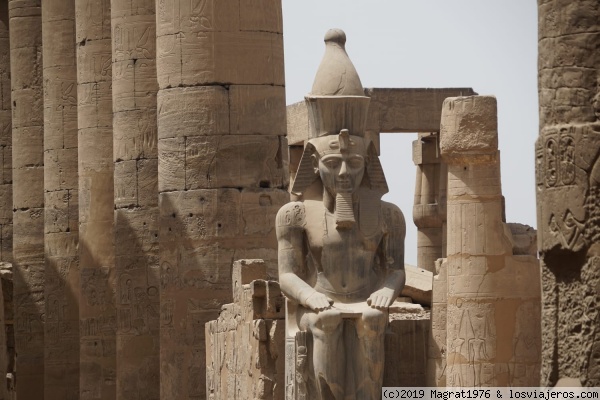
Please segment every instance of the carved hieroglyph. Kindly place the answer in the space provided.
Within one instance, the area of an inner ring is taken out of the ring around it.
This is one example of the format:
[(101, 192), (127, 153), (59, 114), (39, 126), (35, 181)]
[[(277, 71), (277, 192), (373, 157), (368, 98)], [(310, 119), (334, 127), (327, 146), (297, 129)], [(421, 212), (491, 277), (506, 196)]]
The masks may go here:
[(12, 97), (12, 155), (13, 177), (13, 220), (14, 224), (13, 245), (15, 316), (15, 335), (18, 358), (16, 367), (19, 373), (18, 399), (23, 400), (43, 399), (44, 393), (44, 268), (44, 163), (43, 132), (42, 41), (41, 1), (27, 1), (12, 0), (8, 2), (10, 21), (10, 50)]
[(113, 399), (115, 395), (116, 361), (116, 323), (115, 296), (116, 280), (114, 265), (114, 200), (112, 108), (112, 69), (110, 0), (76, 0), (76, 31), (78, 106), (78, 163), (79, 197), (80, 315), (80, 400), (102, 398)]
[(129, 400), (137, 397), (149, 400), (159, 400), (159, 314), (158, 209), (158, 161), (156, 115), (156, 98), (158, 87), (156, 79), (156, 24), (154, 0), (111, 0), (112, 52), (112, 70), (114, 191), (115, 250), (117, 330), (116, 347), (117, 368), (116, 377), (116, 399)]
[(539, 237), (538, 246), (541, 257), (543, 289), (543, 348), (542, 385), (554, 385), (560, 378), (573, 378), (588, 386), (600, 386), (600, 296), (598, 285), (600, 278), (600, 90), (598, 78), (600, 74), (600, 8), (596, 0), (539, 0), (538, 4), (539, 24), (539, 61), (540, 134), (536, 144), (536, 176)]
[(77, 71), (75, 43), (75, 0), (44, 0), (42, 10), (43, 58), (44, 88), (44, 167), (45, 220), (44, 240), (46, 265), (44, 290), (46, 299), (45, 324), (45, 400), (79, 398), (79, 364), (80, 360), (79, 345), (79, 304), (78, 209), (77, 87)]
[(156, 2), (157, 75), (159, 90), (157, 97), (159, 200), (159, 248), (161, 272), (160, 351), (161, 399), (205, 398), (206, 357), (204, 324), (216, 318), (221, 305), (231, 302), (230, 280), (232, 259), (263, 258), (271, 267), (270, 276), (276, 276), (276, 242), (274, 224), (276, 211), (288, 201), (285, 141), (285, 102), (281, 0), (260, 2), (229, 0), (209, 1), (161, 0)]
[(369, 100), (365, 95), (358, 75), (345, 51), (346, 36), (342, 30), (332, 29), (325, 34), (326, 49), (310, 95), (306, 97), (309, 114), (310, 129), (314, 138), (307, 141), (291, 191), (303, 197), (303, 201), (291, 202), (279, 209), (276, 222), (279, 258), (279, 277), (282, 290), (288, 298), (286, 320), (286, 399), (343, 399), (350, 395), (363, 399), (376, 399), (380, 397), (384, 362), (384, 334), (388, 319), (388, 308), (404, 286), (404, 244), (405, 224), (402, 213), (396, 206), (381, 201), (381, 196), (388, 190), (373, 142), (363, 138)]
[[(540, 276), (535, 255), (515, 251), (513, 235), (508, 225), (504, 223), (498, 145), (496, 98), (489, 96), (447, 98), (443, 106), (440, 139), (441, 158), (448, 164), (447, 234), (448, 238), (447, 255), (446, 364), (446, 385), (462, 387), (503, 386), (538, 386), (540, 358)], [(435, 309), (441, 312), (433, 318), (442, 318), (443, 308), (436, 304)], [(444, 382), (436, 376), (438, 384)]]

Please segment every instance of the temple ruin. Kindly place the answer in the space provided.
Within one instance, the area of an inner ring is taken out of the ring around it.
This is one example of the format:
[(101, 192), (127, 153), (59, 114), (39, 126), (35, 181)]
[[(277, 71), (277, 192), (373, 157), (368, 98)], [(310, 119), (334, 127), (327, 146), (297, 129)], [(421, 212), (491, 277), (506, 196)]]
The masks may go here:
[[(354, 146), (360, 135), (367, 169), (380, 151), (380, 133), (418, 132), (411, 151), (415, 167), (414, 207), (403, 215), (417, 226), (417, 266), (402, 265), (407, 282), (396, 301), (382, 307), (388, 325), (379, 331), (385, 351), (373, 364), (384, 386), (553, 386), (562, 382), (600, 387), (600, 281), (600, 7), (597, 0), (538, 0), (540, 132), (535, 147), (538, 230), (505, 219), (500, 177), (496, 97), (478, 95), (474, 88), (352, 88), (350, 104), (369, 103), (368, 109), (350, 105), (342, 111), (314, 96), (286, 106), (281, 0), (0, 0), (0, 326), (0, 400), (53, 400), (310, 399), (310, 368), (312, 339), (308, 330), (290, 331), (290, 291), (279, 279), (281, 268), (278, 250), (279, 209), (323, 194), (323, 186), (313, 185), (307, 150), (341, 112), (341, 124), (333, 123), (339, 146)], [(347, 228), (356, 223), (372, 234), (383, 226), (357, 214), (361, 206), (350, 196), (338, 219)], [(327, 87), (332, 77), (322, 76), (312, 95), (338, 95)], [(381, 189), (386, 179), (370, 170), (365, 185)], [(377, 215), (376, 200), (363, 201), (363, 215)], [(399, 214), (389, 213), (385, 222), (399, 221)]]

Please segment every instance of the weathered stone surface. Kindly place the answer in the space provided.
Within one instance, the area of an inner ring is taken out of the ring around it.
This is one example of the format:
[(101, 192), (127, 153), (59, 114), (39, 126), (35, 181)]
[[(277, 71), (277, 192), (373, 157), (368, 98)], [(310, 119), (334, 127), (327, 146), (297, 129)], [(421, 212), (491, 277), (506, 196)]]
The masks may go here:
[(600, 382), (598, 327), (597, 286), (600, 275), (597, 269), (600, 258), (598, 219), (600, 184), (600, 97), (597, 84), (600, 56), (597, 50), (600, 40), (600, 16), (597, 2), (589, 0), (567, 2), (563, 0), (538, 1), (539, 29), (538, 67), (539, 71), (540, 132), (536, 145), (536, 171), (538, 226), (538, 249), (541, 259), (543, 296), (542, 349), (542, 385), (554, 385), (562, 378), (571, 378), (586, 386), (598, 386)]
[(114, 265), (114, 200), (112, 108), (111, 27), (110, 0), (75, 0), (76, 24), (78, 122), (79, 234), (80, 280), (81, 294), (79, 311), (80, 325), (80, 400), (97, 398), (114, 399), (116, 386), (116, 342), (117, 316), (115, 308), (115, 297), (117, 277)]
[(442, 118), (440, 128), (440, 150), (444, 154), (444, 158), (470, 156), (474, 155), (481, 156), (496, 154), (498, 146), (497, 117), (497, 106), (495, 96), (472, 96), (470, 97), (452, 97), (445, 100), (442, 109)]
[(440, 259), (436, 261), (436, 274), (433, 278), (431, 314), (427, 354), (427, 377), (426, 386), (433, 387), (446, 387), (446, 366), (447, 344), (447, 297), (448, 293), (447, 270), (447, 259)]
[(236, 261), (233, 265), (232, 284), (234, 303), (224, 305), (217, 320), (206, 323), (206, 363), (207, 367), (206, 376), (207, 384), (206, 399), (282, 399), (284, 395), (284, 325), (284, 298), (281, 293), (278, 282), (269, 279), (266, 265), (262, 259)]
[[(8, 2), (3, 2), (0, 6), (0, 209), (0, 261), (12, 262), (12, 153), (12, 131), (11, 108), (11, 82), (10, 49), (8, 15)], [(11, 232), (10, 236), (5, 236), (3, 233)]]
[(16, 395), (23, 400), (44, 399), (44, 317), (45, 313), (44, 296), (44, 230), (43, 137), (42, 38), (41, 1), (24, 2), (12, 0), (8, 3), (10, 22), (10, 50), (12, 101), (13, 182), (17, 190), (13, 191), (13, 224), (14, 291), (16, 323), (15, 330), (16, 350), (19, 355), (16, 368), (19, 372), (19, 384)]
[(117, 322), (116, 341), (116, 399), (128, 400), (137, 397), (152, 400), (160, 398), (159, 324), (160, 310), (159, 298), (158, 209), (158, 141), (156, 119), (158, 85), (156, 79), (156, 29), (155, 2), (147, 0), (136, 0), (133, 4), (129, 1), (111, 0), (113, 139), (114, 178), (115, 268), (117, 276), (116, 297)]
[(79, 398), (79, 346), (73, 346), (79, 339), (79, 260), (77, 252), (78, 234), (78, 211), (77, 86), (77, 72), (75, 43), (75, 1), (50, 0), (44, 3), (42, 11), (43, 66), (44, 80), (44, 118), (43, 141), (45, 233), (45, 318), (45, 391), (45, 399)]
[(433, 272), (420, 268), (411, 265), (405, 264), (406, 283), (400, 295), (410, 297), (415, 302), (425, 305), (431, 305), (432, 297), (432, 284)]
[[(496, 100), (492, 97), (447, 98), (442, 112), (441, 147), (442, 160), (448, 163), (447, 227), (448, 231), (447, 256), (446, 359), (446, 385), (462, 387), (499, 386), (539, 386), (540, 344), (539, 270), (536, 257), (529, 255), (514, 255), (512, 233), (503, 220), (503, 204), (500, 181), (500, 165), (497, 153)], [(433, 381), (441, 382), (437, 373)]]

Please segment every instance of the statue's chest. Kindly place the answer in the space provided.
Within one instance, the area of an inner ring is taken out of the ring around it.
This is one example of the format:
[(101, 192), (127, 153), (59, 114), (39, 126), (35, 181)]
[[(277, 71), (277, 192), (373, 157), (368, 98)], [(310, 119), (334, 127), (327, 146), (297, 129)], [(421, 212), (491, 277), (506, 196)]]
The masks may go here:
[(307, 230), (308, 244), (311, 252), (316, 262), (326, 269), (335, 269), (337, 265), (348, 265), (349, 262), (357, 266), (361, 265), (367, 268), (371, 267), (380, 241), (382, 236), (380, 232), (368, 238), (360, 231), (358, 222), (357, 221), (351, 229), (337, 229), (334, 215), (325, 211), (323, 211), (319, 218), (316, 216), (311, 216), (309, 223), (311, 228)]

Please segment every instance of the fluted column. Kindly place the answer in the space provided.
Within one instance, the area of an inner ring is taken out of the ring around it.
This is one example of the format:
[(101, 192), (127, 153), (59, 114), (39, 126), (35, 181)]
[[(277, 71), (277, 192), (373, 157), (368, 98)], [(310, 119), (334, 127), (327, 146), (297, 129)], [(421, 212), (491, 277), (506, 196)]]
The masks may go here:
[(598, 283), (600, 279), (600, 89), (598, 85), (600, 74), (600, 3), (596, 0), (538, 0), (539, 30), (538, 62), (539, 78), (540, 131), (536, 146), (536, 165), (538, 244), (541, 260), (543, 288), (543, 352), (542, 385), (553, 385), (561, 378), (573, 378), (588, 386), (600, 386), (600, 295)]
[(79, 396), (79, 346), (73, 345), (79, 342), (79, 267), (77, 249), (78, 229), (77, 126), (77, 72), (75, 44), (75, 0), (44, 0), (42, 14), (44, 92), (44, 138), (45, 252), (46, 256), (45, 287), (46, 310), (45, 315), (45, 400), (70, 400)]
[(10, 54), (8, 4), (7, 0), (0, 3), (0, 152), (1, 156), (0, 169), (0, 261), (12, 262), (12, 233), (13, 229), (12, 222), (13, 217), (12, 204), (12, 132), (11, 109)]
[(42, 59), (42, 25), (40, 0), (9, 0), (10, 51), (12, 98), (12, 111), (13, 223), (14, 293), (15, 309), (15, 340), (17, 356), (16, 368), (18, 376), (17, 397), (21, 400), (44, 400), (44, 242), (44, 179)]
[(114, 231), (113, 227), (114, 213), (112, 109), (112, 69), (110, 0), (76, 0), (76, 30), (78, 101), (79, 240), (80, 274), (80, 371), (80, 399), (114, 399), (116, 395), (116, 328), (115, 291), (117, 279), (114, 266)]
[(261, 258), (266, 260), (272, 276), (276, 276), (276, 239), (273, 227), (276, 211), (287, 201), (284, 136), (286, 131), (281, 1), (262, 2), (229, 0), (196, 3), (182, 0), (165, 0), (157, 3), (158, 130), (161, 288), (161, 336), (160, 349), (161, 399), (205, 398), (206, 361), (204, 323), (217, 317), (221, 305), (231, 301), (231, 263), (239, 258)]
[(156, 24), (154, 0), (112, 0), (113, 119), (114, 142), (115, 228), (115, 266), (118, 279), (116, 288), (118, 321), (117, 332), (117, 399), (127, 400), (135, 398), (159, 399), (159, 283), (158, 242), (158, 162), (156, 116), (156, 96), (158, 88), (156, 77)]

